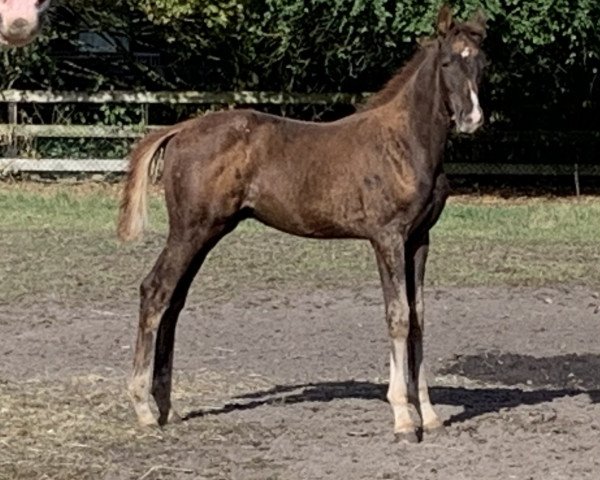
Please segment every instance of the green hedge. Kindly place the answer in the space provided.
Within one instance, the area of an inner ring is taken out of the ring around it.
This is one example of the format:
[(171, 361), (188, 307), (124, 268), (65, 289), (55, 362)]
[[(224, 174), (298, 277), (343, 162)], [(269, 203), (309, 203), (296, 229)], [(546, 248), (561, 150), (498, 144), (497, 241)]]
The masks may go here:
[[(33, 46), (23, 50), (5, 52), (3, 86), (27, 88), (79, 88), (89, 90), (117, 88), (228, 90), (240, 89), (301, 91), (306, 92), (341, 91), (358, 92), (378, 89), (412, 53), (419, 38), (430, 34), (440, 1), (407, 0), (399, 1), (373, 0), (120, 0), (107, 12), (105, 2), (98, 0), (77, 0), (56, 5), (46, 35)], [(480, 2), (462, 0), (453, 2), (458, 16), (463, 18), (480, 6), (489, 14), (489, 36), (485, 44), (491, 63), (484, 92), (484, 102), (497, 125), (520, 129), (546, 128), (590, 129), (599, 127), (600, 2), (596, 0), (487, 0)], [(80, 30), (122, 32), (131, 36), (136, 51), (161, 52), (163, 67), (159, 69), (136, 62), (127, 52), (118, 58), (81, 59), (63, 54), (74, 48), (72, 41)]]

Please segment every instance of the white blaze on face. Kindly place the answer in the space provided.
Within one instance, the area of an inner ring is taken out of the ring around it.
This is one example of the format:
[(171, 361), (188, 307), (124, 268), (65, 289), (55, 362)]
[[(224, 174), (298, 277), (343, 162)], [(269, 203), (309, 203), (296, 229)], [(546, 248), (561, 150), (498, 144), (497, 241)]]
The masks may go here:
[(483, 118), (483, 113), (481, 108), (479, 102), (478, 96), (472, 84), (469, 80), (469, 87), (470, 97), (472, 104), (472, 110), (467, 117), (473, 125), (479, 125)]
[(471, 54), (471, 49), (469, 47), (465, 47), (461, 53), (461, 57), (464, 58), (466, 58), (470, 56)]

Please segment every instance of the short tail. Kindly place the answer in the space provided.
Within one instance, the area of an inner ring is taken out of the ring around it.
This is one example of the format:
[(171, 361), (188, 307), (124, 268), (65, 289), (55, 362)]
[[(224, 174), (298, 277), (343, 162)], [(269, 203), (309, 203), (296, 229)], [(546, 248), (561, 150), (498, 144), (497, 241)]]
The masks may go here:
[(118, 222), (118, 236), (121, 241), (131, 241), (140, 237), (147, 222), (147, 191), (150, 165), (157, 151), (172, 137), (178, 133), (186, 126), (187, 121), (152, 133), (142, 139), (131, 154), (129, 170), (120, 205), (120, 210)]

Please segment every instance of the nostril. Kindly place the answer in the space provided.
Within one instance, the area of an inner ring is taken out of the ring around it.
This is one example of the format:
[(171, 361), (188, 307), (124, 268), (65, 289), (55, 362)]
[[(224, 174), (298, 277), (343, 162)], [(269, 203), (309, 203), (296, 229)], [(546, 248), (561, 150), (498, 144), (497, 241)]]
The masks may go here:
[(22, 30), (28, 27), (29, 23), (26, 19), (22, 18), (17, 18), (17, 19), (13, 21), (10, 27), (11, 30), (15, 31)]

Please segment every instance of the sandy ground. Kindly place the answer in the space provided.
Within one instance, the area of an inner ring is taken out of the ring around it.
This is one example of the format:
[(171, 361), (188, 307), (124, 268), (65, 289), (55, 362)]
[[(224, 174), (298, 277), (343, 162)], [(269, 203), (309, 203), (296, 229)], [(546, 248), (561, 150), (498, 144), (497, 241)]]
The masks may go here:
[[(36, 388), (59, 388), (46, 404), (27, 405), (27, 412), (55, 412), (54, 401), (64, 409), (74, 408), (85, 394), (68, 386), (79, 378), (94, 378), (89, 388), (101, 396), (116, 395), (116, 408), (109, 410), (95, 409), (93, 402), (83, 410), (87, 420), (127, 428), (131, 435), (117, 444), (89, 433), (85, 439), (99, 465), (89, 470), (53, 455), (46, 458), (47, 478), (155, 479), (159, 478), (298, 479), (598, 479), (600, 474), (600, 313), (598, 292), (584, 287), (533, 289), (449, 289), (427, 290), (426, 358), (430, 367), (431, 396), (447, 425), (445, 436), (427, 437), (418, 446), (393, 443), (391, 410), (385, 401), (388, 347), (380, 289), (374, 283), (362, 289), (302, 292), (278, 291), (242, 294), (224, 303), (205, 304), (196, 290), (179, 323), (175, 362), (177, 406), (188, 419), (140, 442), (133, 415), (122, 393), (131, 360), (137, 308), (135, 299), (89, 304), (77, 298), (0, 303), (0, 386), (8, 400)], [(15, 410), (0, 407), (0, 440), (13, 455), (3, 459), (0, 446), (0, 478), (42, 478), (32, 466), (35, 449), (43, 448), (48, 429), (41, 431), (22, 417), (27, 443), (15, 436)], [(59, 415), (44, 420), (52, 431), (62, 429)], [(28, 468), (17, 460), (22, 447)], [(79, 445), (84, 432), (74, 430)]]

